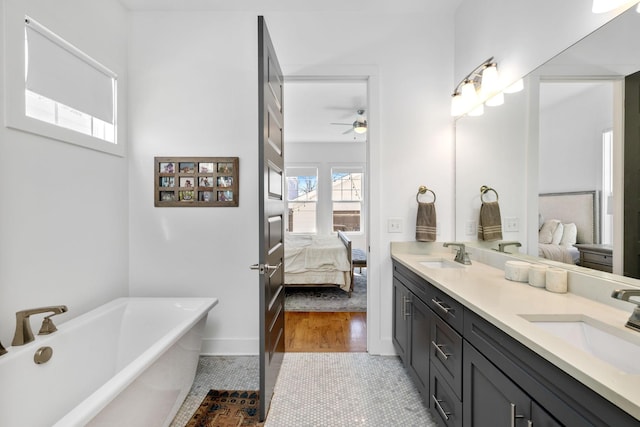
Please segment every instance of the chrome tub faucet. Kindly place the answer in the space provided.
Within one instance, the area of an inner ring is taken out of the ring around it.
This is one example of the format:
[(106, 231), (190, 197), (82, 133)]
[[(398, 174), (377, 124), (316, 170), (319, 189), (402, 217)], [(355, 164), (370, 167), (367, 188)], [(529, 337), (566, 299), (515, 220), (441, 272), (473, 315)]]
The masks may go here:
[(49, 334), (56, 331), (57, 329), (50, 318), (53, 316), (69, 311), (65, 305), (60, 305), (58, 306), (51, 306), (24, 310), (16, 312), (16, 328), (12, 344), (14, 346), (18, 346), (26, 344), (34, 340), (35, 339), (31, 328), (29, 317), (34, 314), (46, 313), (51, 312), (52, 314), (44, 318), (42, 325), (38, 334), (43, 335)]
[(451, 242), (446, 242), (442, 245), (445, 247), (454, 246), (458, 247), (456, 255), (453, 261), (466, 265), (472, 265), (471, 261), (463, 243)]
[(507, 253), (505, 250), (506, 247), (512, 245), (516, 247), (520, 247), (522, 246), (520, 242), (514, 241), (510, 241), (506, 242), (502, 242), (498, 244), (498, 251), (500, 252)]
[(632, 301), (628, 298), (632, 297), (636, 297), (640, 296), (640, 289), (617, 289), (619, 290), (614, 290), (611, 296), (614, 298), (629, 302), (636, 304), (636, 306), (634, 309), (625, 326), (629, 328), (640, 332), (640, 302)]

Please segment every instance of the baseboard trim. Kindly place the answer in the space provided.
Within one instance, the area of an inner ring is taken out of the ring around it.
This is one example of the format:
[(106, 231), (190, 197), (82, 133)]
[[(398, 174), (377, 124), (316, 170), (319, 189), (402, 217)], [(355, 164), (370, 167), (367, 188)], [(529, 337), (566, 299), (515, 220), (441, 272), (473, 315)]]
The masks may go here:
[(210, 338), (208, 339), (203, 339), (201, 350), (201, 355), (207, 355), (211, 356), (216, 355), (259, 355), (259, 340), (255, 339), (218, 339)]

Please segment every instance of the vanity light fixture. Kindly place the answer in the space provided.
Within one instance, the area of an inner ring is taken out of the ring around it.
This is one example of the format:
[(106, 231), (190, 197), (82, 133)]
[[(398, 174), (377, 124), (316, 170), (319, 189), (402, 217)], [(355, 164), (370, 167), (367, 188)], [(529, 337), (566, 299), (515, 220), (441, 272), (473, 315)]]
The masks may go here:
[(504, 93), (512, 93), (523, 89), (523, 84), (521, 79), (519, 82), (519, 90), (517, 86), (510, 92), (503, 88), (498, 74), (497, 65), (492, 56), (477, 67), (458, 84), (452, 96), (451, 113), (452, 116), (459, 116), (466, 114), (470, 116), (478, 116), (484, 114), (484, 105), (491, 106), (498, 106), (504, 103)]

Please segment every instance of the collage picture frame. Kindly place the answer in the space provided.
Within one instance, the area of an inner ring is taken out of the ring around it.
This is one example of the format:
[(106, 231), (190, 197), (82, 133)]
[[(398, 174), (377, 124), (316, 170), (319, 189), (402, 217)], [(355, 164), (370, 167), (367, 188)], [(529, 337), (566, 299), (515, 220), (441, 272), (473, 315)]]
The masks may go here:
[(154, 206), (159, 207), (237, 207), (239, 203), (239, 157), (154, 157), (154, 164)]

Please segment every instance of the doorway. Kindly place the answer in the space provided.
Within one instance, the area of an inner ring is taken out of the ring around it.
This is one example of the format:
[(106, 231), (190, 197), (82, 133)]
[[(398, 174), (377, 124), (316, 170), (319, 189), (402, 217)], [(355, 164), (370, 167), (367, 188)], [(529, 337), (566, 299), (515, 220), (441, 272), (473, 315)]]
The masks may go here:
[[(287, 130), (284, 135), (285, 173), (289, 180), (287, 231), (291, 235), (335, 235), (338, 230), (347, 234), (355, 251), (366, 256), (368, 249), (368, 201), (366, 197), (367, 177), (367, 132), (357, 132), (355, 128), (367, 120), (368, 100), (366, 78), (311, 77), (287, 78), (285, 88)], [(287, 351), (331, 352), (336, 351), (367, 351), (367, 345), (367, 267), (353, 268), (354, 286), (353, 298), (348, 299), (346, 292), (337, 288), (287, 288), (294, 305), (285, 302)], [(301, 294), (313, 300), (314, 294), (319, 299), (316, 308), (311, 300), (304, 303), (312, 307), (311, 312), (295, 306)], [(335, 312), (327, 304), (327, 293), (337, 300)]]

